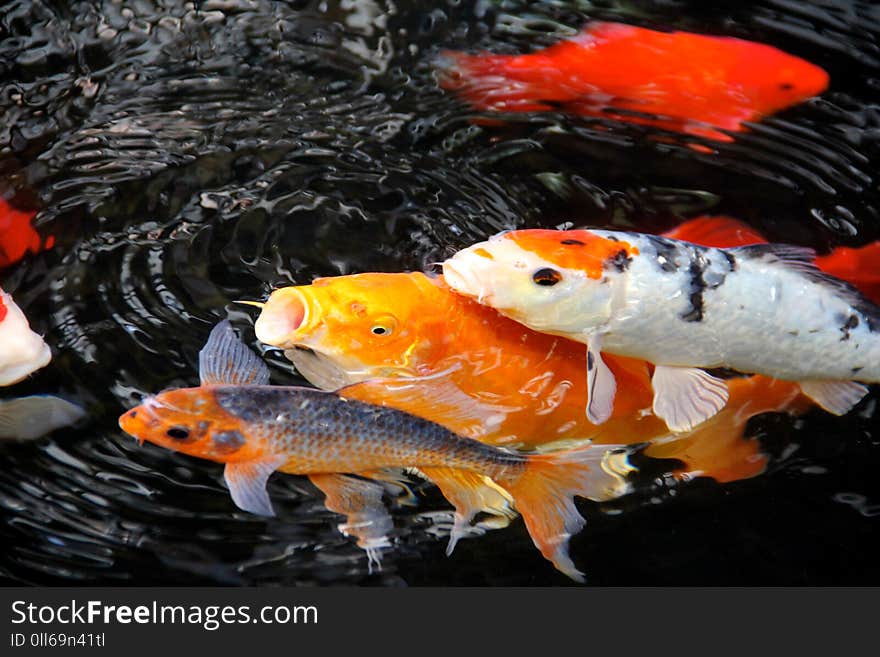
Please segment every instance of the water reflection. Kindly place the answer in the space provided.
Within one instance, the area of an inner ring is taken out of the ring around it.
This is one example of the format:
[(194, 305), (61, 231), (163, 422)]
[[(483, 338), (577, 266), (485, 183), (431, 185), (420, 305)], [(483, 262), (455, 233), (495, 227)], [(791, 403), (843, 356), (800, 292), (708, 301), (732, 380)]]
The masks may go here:
[[(322, 496), (308, 482), (288, 476), (269, 483), (280, 516), (271, 522), (234, 511), (217, 467), (135, 443), (116, 430), (116, 416), (148, 392), (195, 383), (197, 353), (213, 323), (226, 314), (246, 328), (252, 315), (234, 300), (265, 298), (275, 286), (310, 283), (314, 277), (369, 271), (421, 271), (460, 248), (506, 228), (586, 223), (659, 232), (705, 210), (740, 217), (772, 238), (811, 246), (858, 245), (880, 238), (875, 173), (880, 156), (878, 7), (871, 3), (725, 3), (723, 12), (700, 3), (445, 3), (426, 13), (412, 3), (224, 2), (77, 2), (64, 9), (40, 0), (12, 0), (0, 18), (0, 53), (9, 64), (0, 82), (0, 175), (5, 193), (34, 193), (39, 199), (38, 231), (56, 236), (56, 247), (3, 272), (2, 282), (55, 351), (52, 365), (3, 395), (54, 394), (80, 402), (89, 413), (88, 423), (34, 443), (0, 445), (1, 576), (27, 583), (96, 582), (274, 584), (526, 584), (566, 582), (541, 563), (522, 527), (462, 542), (451, 560), (443, 556), (445, 541), (433, 536), (452, 520), (437, 492), (419, 485), (419, 506), (394, 508), (396, 548), (371, 576), (358, 548), (335, 531), (340, 517), (323, 509)], [(723, 486), (700, 480), (682, 485), (662, 477), (677, 463), (642, 463), (642, 491), (606, 506), (582, 505), (591, 525), (572, 545), (576, 561), (588, 565), (593, 583), (864, 583), (880, 575), (868, 556), (877, 545), (876, 519), (850, 512), (832, 497), (849, 490), (876, 500), (878, 454), (871, 413), (842, 419), (764, 415), (749, 420), (744, 431), (771, 459), (768, 475)], [(770, 43), (828, 69), (833, 83), (824, 96), (759, 123), (732, 142), (657, 140), (649, 127), (558, 114), (507, 117), (503, 125), (475, 125), (474, 112), (438, 88), (433, 66), (440, 49), (523, 53), (573, 34), (588, 20), (608, 20), (736, 36)], [(275, 383), (304, 383), (278, 352), (269, 354)], [(822, 475), (802, 471), (804, 464), (828, 468)]]

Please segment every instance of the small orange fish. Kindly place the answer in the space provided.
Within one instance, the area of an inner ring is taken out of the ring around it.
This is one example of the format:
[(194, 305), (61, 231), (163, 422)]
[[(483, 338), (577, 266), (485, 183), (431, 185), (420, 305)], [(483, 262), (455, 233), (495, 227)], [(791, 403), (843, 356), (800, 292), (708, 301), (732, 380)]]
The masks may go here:
[(755, 121), (824, 92), (830, 80), (824, 69), (773, 47), (736, 38), (711, 36), (682, 32), (661, 32), (623, 24), (598, 22), (589, 24), (578, 36), (531, 54), (513, 56), (446, 52), (440, 78), (442, 88), (455, 91), (478, 110), (511, 112), (562, 111), (585, 116), (601, 117), (647, 125), (721, 141), (732, 141), (730, 136), (714, 128), (742, 131), (744, 121)]
[[(217, 324), (200, 355), (201, 387), (165, 391), (120, 416), (120, 427), (130, 435), (185, 454), (225, 463), (224, 476), (235, 504), (244, 510), (271, 516), (273, 512), (266, 488), (267, 478), (275, 471), (312, 476), (317, 485), (328, 492), (332, 507), (340, 508), (355, 491), (354, 511), (384, 527), (380, 496), (367, 493), (349, 477), (338, 478), (340, 473), (370, 474), (383, 468), (416, 467), (430, 479), (439, 478), (461, 518), (468, 520), (482, 508), (473, 501), (482, 499), (487, 477), (508, 492), (541, 553), (562, 572), (580, 582), (584, 578), (568, 556), (568, 538), (582, 529), (584, 521), (572, 502), (575, 495), (601, 500), (627, 486), (621, 477), (602, 467), (609, 454), (609, 447), (588, 447), (549, 454), (525, 454), (497, 448), (459, 436), (440, 425), (394, 409), (368, 404), (310, 388), (268, 386), (269, 368), (237, 339), (228, 322)], [(373, 535), (369, 549), (376, 550), (384, 536)], [(461, 533), (452, 532), (450, 551)], [(449, 471), (464, 473), (451, 478), (446, 476)]]

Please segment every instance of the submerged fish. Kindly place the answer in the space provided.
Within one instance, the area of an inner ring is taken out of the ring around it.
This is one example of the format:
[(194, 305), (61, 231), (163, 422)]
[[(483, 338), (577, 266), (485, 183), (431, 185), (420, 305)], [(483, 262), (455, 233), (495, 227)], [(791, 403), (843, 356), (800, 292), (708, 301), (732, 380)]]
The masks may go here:
[(729, 136), (715, 128), (740, 132), (745, 121), (754, 121), (824, 92), (830, 79), (823, 69), (771, 46), (735, 38), (711, 36), (677, 31), (661, 32), (623, 24), (598, 22), (589, 24), (578, 36), (531, 54), (507, 55), (444, 53), (440, 75), (441, 87), (456, 91), (478, 110), (513, 112), (558, 111), (645, 124), (722, 141), (732, 141)]
[(722, 250), (652, 235), (598, 230), (524, 230), (504, 233), (460, 251), (443, 264), (446, 281), (456, 291), (473, 298), (534, 329), (587, 343), (588, 416), (599, 424), (612, 415), (616, 379), (604, 362), (602, 352), (644, 359), (655, 364), (652, 380), (654, 390), (653, 411), (675, 431), (689, 430), (723, 408), (728, 398), (727, 383), (702, 369), (722, 367), (798, 382), (803, 392), (830, 413), (844, 414), (866, 394), (868, 388), (855, 381), (880, 382), (880, 309), (851, 286), (818, 270), (813, 250), (788, 245), (756, 244)]
[(35, 371), (47, 365), (51, 359), (51, 350), (39, 335), (32, 331), (25, 316), (7, 293), (0, 289), (0, 386), (7, 386), (22, 380)]
[(0, 197), (0, 269), (8, 266), (20, 260), (28, 253), (36, 253), (45, 248), (51, 248), (53, 241), (51, 237), (44, 241), (33, 227), (31, 222), (36, 213), (17, 209)]
[(52, 395), (33, 395), (11, 399), (0, 399), (0, 439), (23, 440), (31, 440), (39, 438), (57, 429), (68, 426), (82, 419), (85, 415), (83, 408), (76, 404)]
[[(186, 454), (225, 463), (224, 475), (234, 502), (242, 509), (265, 515), (273, 513), (266, 489), (267, 478), (275, 471), (312, 476), (317, 486), (330, 491), (337, 505), (348, 497), (353, 480), (338, 473), (360, 473), (366, 475), (387, 467), (416, 467), (430, 479), (441, 479), (459, 516), (469, 520), (480, 508), (472, 504), (487, 476), (510, 494), (540, 552), (562, 572), (582, 582), (582, 576), (568, 556), (568, 538), (582, 528), (585, 522), (574, 506), (572, 496), (601, 497), (626, 485), (619, 476), (602, 469), (610, 447), (589, 447), (549, 454), (525, 454), (497, 448), (460, 436), (439, 425), (397, 410), (368, 404), (310, 388), (268, 386), (269, 368), (238, 340), (227, 321), (217, 325), (200, 355), (201, 387), (162, 392), (121, 416), (120, 427), (131, 435)], [(380, 498), (359, 490), (356, 511), (371, 517), (383, 517)], [(453, 479), (445, 476), (449, 470), (467, 473)], [(460, 534), (452, 533), (450, 550)]]

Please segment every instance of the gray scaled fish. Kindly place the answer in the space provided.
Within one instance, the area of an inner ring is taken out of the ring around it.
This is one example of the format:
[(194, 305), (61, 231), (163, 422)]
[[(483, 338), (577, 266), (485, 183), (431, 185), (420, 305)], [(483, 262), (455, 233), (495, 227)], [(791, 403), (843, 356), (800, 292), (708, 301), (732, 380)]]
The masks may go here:
[(272, 516), (273, 512), (266, 488), (267, 478), (275, 471), (309, 476), (327, 495), (332, 507), (349, 515), (348, 527), (371, 550), (387, 545), (385, 534), (391, 523), (381, 502), (381, 491), (369, 487), (370, 482), (347, 475), (353, 474), (382, 479), (387, 468), (415, 468), (437, 484), (456, 509), (456, 521), (448, 551), (462, 534), (466, 523), (492, 499), (509, 495), (524, 521), (536, 546), (560, 571), (581, 582), (583, 576), (568, 556), (568, 539), (585, 525), (572, 500), (575, 495), (599, 500), (626, 491), (626, 483), (606, 465), (616, 446), (603, 445), (545, 454), (524, 454), (497, 448), (457, 435), (442, 426), (398, 410), (345, 399), (343, 388), (341, 395), (302, 387), (269, 386), (269, 368), (239, 340), (226, 320), (215, 327), (200, 355), (201, 386), (162, 392), (120, 416), (120, 427), (133, 436), (182, 453), (226, 464), (224, 475), (234, 502), (245, 511)]

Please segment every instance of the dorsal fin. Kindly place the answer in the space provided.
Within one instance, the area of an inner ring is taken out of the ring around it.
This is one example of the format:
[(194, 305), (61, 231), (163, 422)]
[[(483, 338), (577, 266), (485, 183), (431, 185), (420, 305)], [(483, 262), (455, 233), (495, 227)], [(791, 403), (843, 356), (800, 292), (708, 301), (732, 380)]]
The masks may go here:
[(223, 320), (213, 328), (205, 345), (199, 353), (200, 380), (202, 385), (218, 384), (231, 385), (265, 385), (269, 383), (270, 371), (263, 361), (252, 351), (238, 339), (228, 320)]
[(737, 247), (729, 250), (741, 257), (756, 259), (774, 259), (785, 265), (798, 269), (806, 269), (819, 271), (815, 264), (816, 252), (811, 248), (788, 244), (766, 243)]

